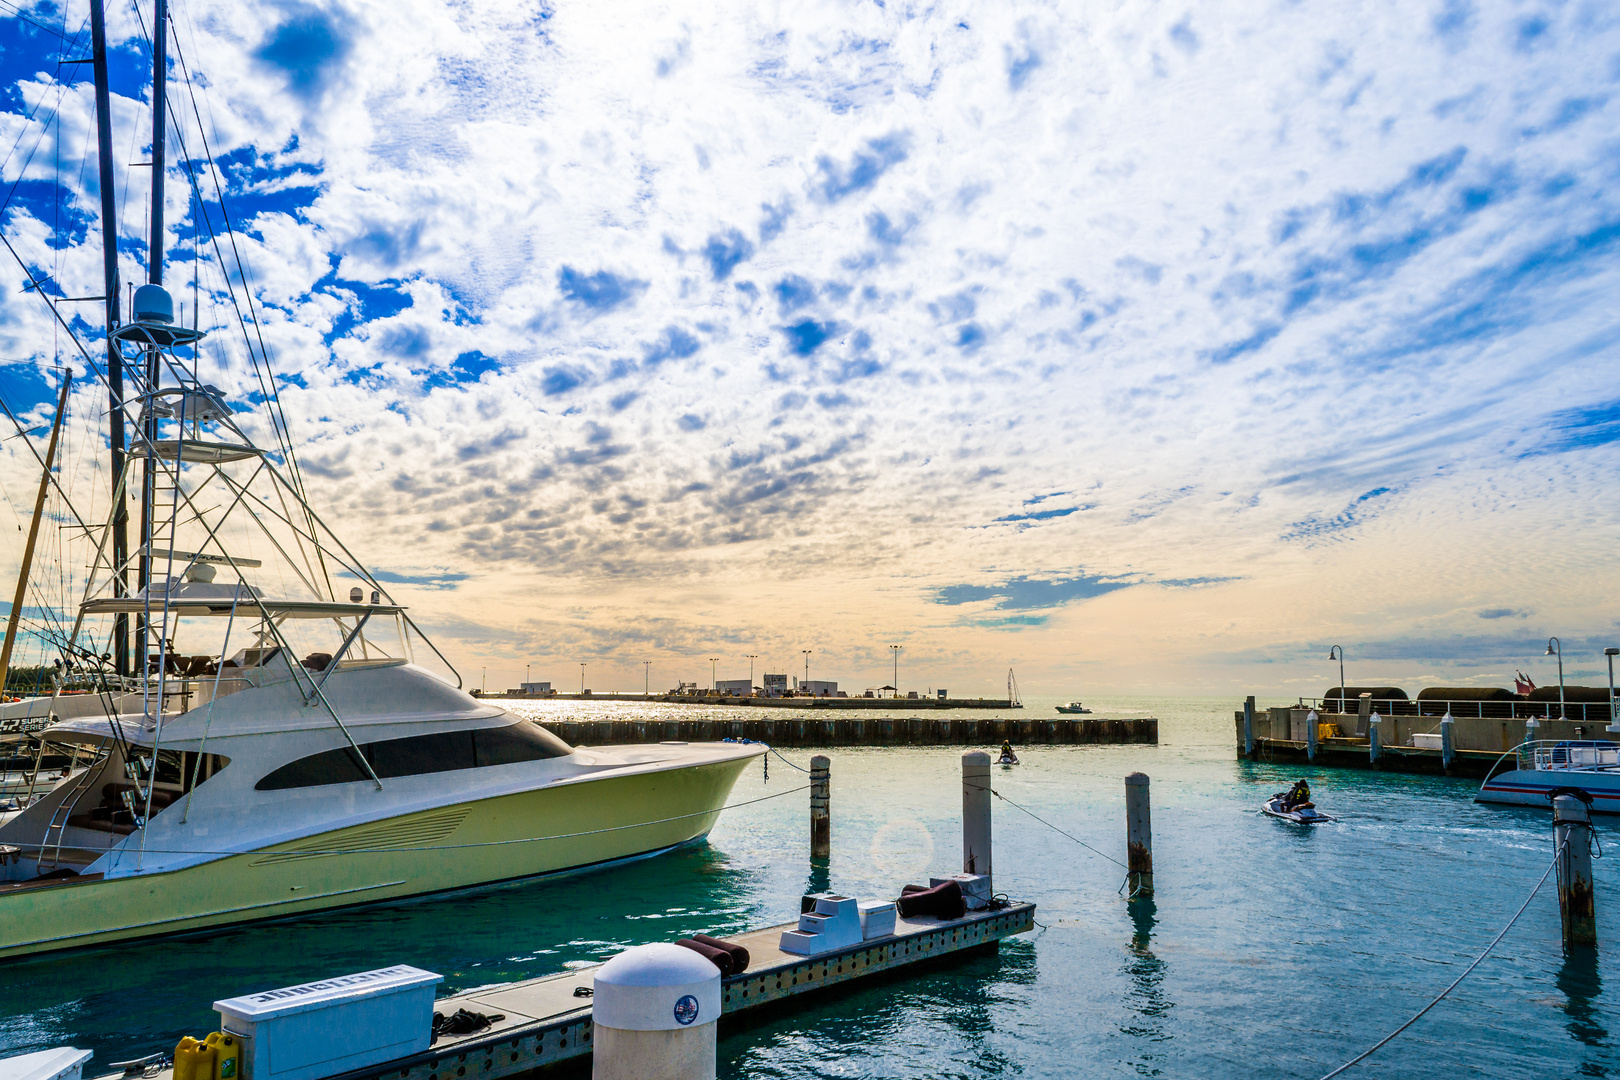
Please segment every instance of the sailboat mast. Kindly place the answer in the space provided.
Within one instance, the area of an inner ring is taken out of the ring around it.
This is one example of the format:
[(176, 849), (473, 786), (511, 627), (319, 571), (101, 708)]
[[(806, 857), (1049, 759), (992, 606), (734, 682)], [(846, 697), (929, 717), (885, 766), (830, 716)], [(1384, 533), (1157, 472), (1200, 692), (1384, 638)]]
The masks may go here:
[(34, 511), (26, 542), (16, 590), (0, 652), (0, 690), (9, 676), (10, 661), (26, 596), (26, 590), (40, 525), (42, 519), (61, 428), (65, 415), (73, 372), (69, 369), (64, 375), (56, 416), (53, 422)]
[[(149, 237), (148, 282), (154, 285), (162, 285), (164, 226), (164, 187), (166, 163), (166, 46), (168, 23), (168, 0), (154, 0), (153, 32), (151, 194)], [(151, 468), (143, 469), (138, 585), (144, 590), (151, 582), (151, 543), (155, 477)], [(148, 347), (145, 392), (149, 395), (159, 388), (160, 349), (153, 345)], [(157, 439), (158, 416), (150, 405), (144, 410), (143, 435), (148, 446)], [(146, 675), (146, 628), (143, 621), (138, 630), (140, 675)]]
[[(112, 565), (117, 568), (113, 585), (115, 597), (127, 595), (128, 523), (127, 499), (122, 487), (126, 453), (126, 439), (124, 429), (122, 355), (110, 332), (119, 324), (119, 285), (117, 224), (105, 23), (104, 0), (90, 0), (92, 43), (92, 64), (94, 73), (103, 249), (107, 370), (110, 400), (108, 416), (113, 498), (111, 522)], [(114, 669), (121, 675), (130, 675), (127, 614), (117, 614), (114, 621)]]

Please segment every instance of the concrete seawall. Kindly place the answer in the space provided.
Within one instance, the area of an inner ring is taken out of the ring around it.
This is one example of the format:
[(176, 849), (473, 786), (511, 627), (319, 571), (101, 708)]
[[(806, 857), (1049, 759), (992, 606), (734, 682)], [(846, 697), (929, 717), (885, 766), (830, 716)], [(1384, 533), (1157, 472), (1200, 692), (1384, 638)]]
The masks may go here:
[(677, 741), (700, 742), (727, 739), (746, 739), (778, 746), (987, 745), (1009, 740), (1018, 746), (1080, 744), (1158, 744), (1158, 719), (979, 719), (906, 717), (853, 718), (626, 721), (544, 721), (549, 728), (572, 745), (613, 745)]

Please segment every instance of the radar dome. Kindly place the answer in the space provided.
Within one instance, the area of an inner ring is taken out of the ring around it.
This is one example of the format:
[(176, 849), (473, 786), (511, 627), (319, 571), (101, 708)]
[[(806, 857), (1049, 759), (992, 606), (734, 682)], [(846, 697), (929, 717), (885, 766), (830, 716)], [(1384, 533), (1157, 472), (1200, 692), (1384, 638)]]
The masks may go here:
[(163, 287), (153, 284), (145, 284), (136, 289), (133, 300), (133, 315), (136, 322), (154, 322), (166, 324), (172, 323), (174, 319), (174, 304), (171, 296)]

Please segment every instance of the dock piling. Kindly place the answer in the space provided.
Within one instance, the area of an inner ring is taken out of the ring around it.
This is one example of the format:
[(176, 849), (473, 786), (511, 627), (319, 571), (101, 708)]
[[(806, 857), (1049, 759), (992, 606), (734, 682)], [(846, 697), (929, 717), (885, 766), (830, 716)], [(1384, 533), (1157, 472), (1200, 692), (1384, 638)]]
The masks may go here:
[(985, 751), (969, 751), (962, 754), (963, 810), (962, 822), (963, 834), (963, 873), (992, 877), (992, 854), (991, 758)]
[(1313, 764), (1316, 758), (1319, 733), (1319, 715), (1312, 709), (1306, 717), (1306, 740), (1307, 760)]
[(1449, 771), (1454, 757), (1454, 721), (1448, 709), (1440, 724), (1442, 760), (1442, 766), (1444, 770)]
[(1254, 754), (1254, 737), (1253, 733), (1254, 723), (1255, 697), (1251, 695), (1245, 698), (1244, 706), (1243, 735), (1245, 756), (1252, 758)]
[(1125, 777), (1128, 851), (1128, 873), (1127, 884), (1131, 898), (1153, 895), (1149, 777), (1140, 771)]
[(1380, 716), (1375, 712), (1370, 717), (1368, 722), (1369, 754), (1369, 762), (1373, 764), (1377, 763), (1380, 754), (1381, 720)]
[(1588, 806), (1572, 795), (1560, 795), (1554, 801), (1555, 850), (1560, 852), (1557, 863), (1557, 879), (1564, 948), (1596, 947), (1597, 940), (1590, 844), (1592, 832)]
[(675, 944), (657, 943), (632, 947), (610, 959), (596, 972), (591, 1006), (595, 1032), (591, 1080), (716, 1080), (717, 1022), (721, 1013), (721, 970), (705, 958)]
[(811, 858), (825, 858), (830, 856), (830, 759), (824, 755), (815, 755), (811, 760), (810, 791)]

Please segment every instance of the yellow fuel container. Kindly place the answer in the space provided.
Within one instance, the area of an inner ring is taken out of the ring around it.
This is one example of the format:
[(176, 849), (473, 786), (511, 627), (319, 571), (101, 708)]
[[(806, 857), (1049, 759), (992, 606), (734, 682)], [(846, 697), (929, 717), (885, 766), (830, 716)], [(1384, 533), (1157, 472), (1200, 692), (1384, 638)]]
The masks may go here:
[(174, 1080), (214, 1080), (214, 1065), (217, 1053), (215, 1046), (208, 1042), (201, 1042), (187, 1035), (177, 1044), (174, 1055)]
[(211, 1077), (198, 1077), (197, 1080), (238, 1080), (240, 1075), (241, 1055), (241, 1041), (235, 1036), (226, 1032), (213, 1032), (208, 1035), (204, 1043), (214, 1049), (214, 1067)]

